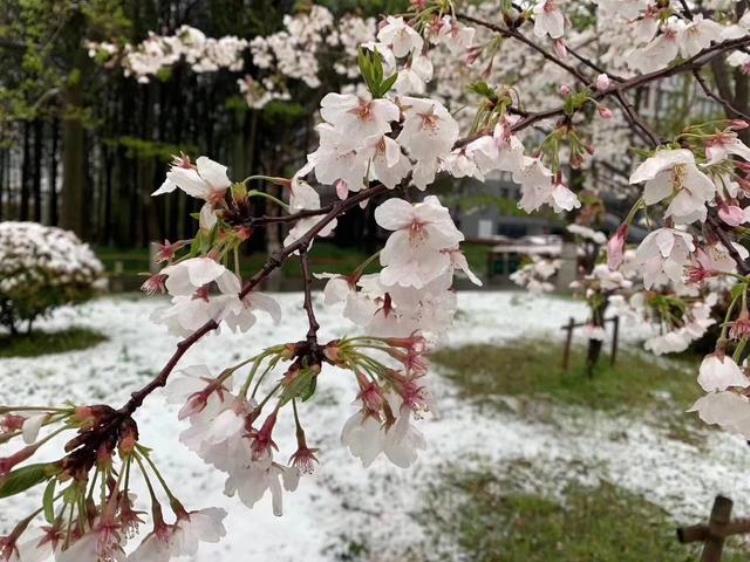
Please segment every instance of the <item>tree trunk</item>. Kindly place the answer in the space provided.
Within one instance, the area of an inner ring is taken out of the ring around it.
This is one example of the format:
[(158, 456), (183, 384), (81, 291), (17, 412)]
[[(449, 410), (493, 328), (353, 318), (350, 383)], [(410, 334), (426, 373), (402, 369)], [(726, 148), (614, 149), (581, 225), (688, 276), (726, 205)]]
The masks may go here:
[(82, 87), (80, 77), (71, 76), (65, 91), (66, 112), (63, 118), (62, 147), (63, 179), (60, 223), (63, 228), (71, 230), (82, 238), (86, 238), (85, 218), (86, 214), (85, 203), (85, 135), (80, 113), (82, 98)]
[(57, 118), (53, 118), (51, 128), (51, 144), (49, 164), (49, 224), (53, 226), (57, 226), (59, 222), (59, 215), (57, 189), (58, 161), (57, 156), (58, 151), (59, 121)]
[(43, 153), (42, 149), (43, 133), (43, 121), (38, 118), (34, 120), (33, 132), (34, 130), (34, 144), (33, 177), (32, 192), (34, 204), (33, 211), (33, 220), (36, 222), (42, 222), (43, 217), (42, 208), (42, 192), (41, 188), (42, 178), (42, 171)]
[(30, 125), (28, 121), (24, 121), (23, 134), (24, 138), (23, 143), (22, 166), (20, 211), (19, 216), (21, 221), (25, 221), (29, 220), (30, 212), (29, 206), (30, 202), (29, 184), (30, 180), (31, 155), (30, 138)]

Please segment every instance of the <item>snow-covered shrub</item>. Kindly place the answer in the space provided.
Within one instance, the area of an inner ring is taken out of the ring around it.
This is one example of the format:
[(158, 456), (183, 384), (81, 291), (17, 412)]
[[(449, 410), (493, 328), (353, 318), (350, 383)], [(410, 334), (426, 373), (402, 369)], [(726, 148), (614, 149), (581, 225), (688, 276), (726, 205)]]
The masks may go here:
[(12, 334), (17, 332), (19, 322), (26, 321), (30, 326), (34, 319), (63, 304), (83, 302), (91, 297), (102, 280), (103, 266), (88, 245), (81, 242), (72, 232), (31, 222), (10, 222), (0, 222), (0, 323), (9, 329)]

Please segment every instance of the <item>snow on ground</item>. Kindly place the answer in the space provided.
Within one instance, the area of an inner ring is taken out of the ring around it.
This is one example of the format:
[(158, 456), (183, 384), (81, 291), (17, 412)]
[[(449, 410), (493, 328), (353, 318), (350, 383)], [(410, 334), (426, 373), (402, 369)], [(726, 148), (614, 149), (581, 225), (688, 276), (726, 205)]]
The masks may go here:
[[(608, 480), (660, 504), (681, 521), (704, 517), (714, 494), (726, 493), (737, 501), (737, 513), (750, 513), (750, 451), (740, 439), (712, 431), (703, 450), (665, 437), (658, 429), (632, 419), (558, 410), (553, 425), (505, 413), (482, 412), (458, 400), (454, 386), (434, 375), (441, 417), (419, 422), (429, 444), (414, 467), (404, 471), (380, 459), (367, 471), (338, 443), (341, 426), (353, 411), (354, 382), (346, 373), (329, 368), (320, 380), (316, 397), (300, 409), (310, 445), (321, 449), (318, 473), (303, 480), (299, 490), (285, 497), (285, 516), (273, 517), (269, 500), (260, 503), (251, 511), (234, 498), (223, 496), (223, 475), (209, 468), (176, 440), (183, 426), (176, 420), (176, 408), (166, 404), (159, 393), (149, 398), (137, 415), (143, 443), (155, 449), (155, 458), (180, 498), (191, 509), (218, 505), (228, 510), (228, 537), (218, 545), (202, 545), (196, 562), (330, 560), (351, 541), (388, 546), (393, 553), (421, 541), (422, 530), (412, 515), (421, 508), (422, 492), (440, 467), (452, 461), (468, 465), (490, 461), (502, 477), (503, 467), (520, 460), (528, 462), (541, 477), (529, 486), (550, 486), (575, 477), (585, 481)], [(177, 341), (148, 320), (150, 313), (164, 301), (125, 297), (103, 298), (78, 308), (62, 308), (43, 328), (58, 329), (74, 324), (106, 332), (111, 340), (89, 350), (34, 358), (0, 360), (0, 404), (110, 403), (119, 406), (133, 389), (147, 382), (169, 357)], [(460, 292), (460, 313), (447, 345), (506, 340), (522, 337), (546, 337), (556, 346), (562, 336), (560, 327), (570, 315), (583, 320), (586, 315), (582, 302), (511, 292)], [(302, 338), (306, 329), (300, 294), (277, 294), (285, 315), (279, 327), (264, 318), (247, 334), (211, 336), (194, 347), (180, 365), (205, 363), (217, 370), (251, 355), (266, 346)], [(0, 519), (0, 533), (39, 504), (35, 495), (4, 499)], [(334, 311), (318, 306), (322, 338), (344, 336), (350, 329)], [(635, 341), (644, 331), (637, 326), (623, 330), (625, 340)], [(285, 458), (294, 451), (293, 443), (281, 441), (280, 455)], [(291, 419), (280, 420), (279, 435), (290, 435)], [(691, 376), (677, 371), (674, 376)], [(0, 456), (10, 451), (7, 444)]]

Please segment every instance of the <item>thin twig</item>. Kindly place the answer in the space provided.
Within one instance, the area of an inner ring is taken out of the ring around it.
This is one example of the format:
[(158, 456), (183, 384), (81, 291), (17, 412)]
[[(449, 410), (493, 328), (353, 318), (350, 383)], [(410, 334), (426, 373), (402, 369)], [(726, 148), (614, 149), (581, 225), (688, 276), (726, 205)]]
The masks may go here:
[(698, 69), (694, 69), (693, 74), (702, 89), (706, 95), (723, 106), (731, 118), (732, 117), (738, 117), (750, 121), (750, 115), (740, 110), (727, 100), (726, 100), (719, 95), (712, 91)]
[(642, 119), (624, 97), (622, 93), (618, 91), (615, 95), (615, 97), (625, 111), (625, 116), (631, 124), (631, 126), (636, 132), (640, 131), (642, 134), (638, 135), (644, 138), (649, 143), (655, 148), (662, 144), (661, 140), (653, 130)]
[(312, 300), (312, 274), (310, 269), (309, 258), (307, 248), (299, 250), (300, 260), (304, 284), (304, 307), (307, 314), (309, 329), (307, 335), (307, 340), (309, 344), (313, 345), (317, 343), (317, 333), (320, 326), (315, 316), (314, 307)]
[(739, 272), (743, 275), (747, 275), (750, 274), (750, 267), (744, 259), (742, 258), (737, 249), (729, 238), (724, 230), (722, 225), (717, 218), (713, 216), (709, 216), (708, 219), (709, 224), (713, 227), (713, 231), (717, 236), (722, 245), (724, 246), (736, 264)]
[(457, 13), (456, 18), (476, 24), (496, 32), (504, 36), (513, 38), (523, 43), (540, 54), (546, 59), (550, 61), (564, 69), (584, 84), (589, 84), (591, 81), (574, 67), (566, 63), (533, 41), (527, 38), (518, 31), (476, 18), (463, 13)]

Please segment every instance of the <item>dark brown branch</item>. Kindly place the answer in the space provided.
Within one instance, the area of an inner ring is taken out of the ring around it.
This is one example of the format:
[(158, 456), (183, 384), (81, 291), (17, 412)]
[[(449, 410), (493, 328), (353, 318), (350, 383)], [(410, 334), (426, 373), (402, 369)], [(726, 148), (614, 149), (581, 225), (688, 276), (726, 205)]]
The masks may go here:
[[(692, 57), (674, 66), (638, 76), (612, 86), (609, 90), (602, 92), (592, 92), (592, 99), (599, 101), (611, 95), (625, 92), (682, 72), (692, 71), (700, 68), (704, 65), (709, 63), (716, 57), (726, 51), (750, 44), (750, 37), (744, 37), (716, 44), (704, 50)], [(566, 110), (565, 105), (544, 111), (535, 113), (517, 122), (513, 127), (514, 131), (524, 129), (540, 121), (564, 115)]]
[(506, 37), (513, 38), (523, 43), (540, 54), (546, 59), (561, 67), (571, 74), (578, 80), (585, 84), (589, 84), (591, 80), (585, 76), (574, 67), (566, 63), (543, 48), (533, 41), (527, 38), (518, 31), (476, 18), (463, 13), (457, 13), (456, 17), (463, 20), (489, 29)]
[[(111, 438), (142, 404), (146, 398), (156, 389), (165, 386), (170, 375), (183, 355), (204, 336), (218, 327), (217, 321), (210, 320), (177, 345), (177, 348), (158, 375), (146, 385), (131, 394), (131, 398), (122, 406), (110, 420), (86, 434), (82, 434), (75, 442), (76, 451), (86, 448), (96, 450), (100, 444)], [(264, 265), (243, 287), (239, 294), (239, 298), (244, 298), (273, 271), (279, 267), (296, 252), (305, 252), (318, 233), (337, 217), (347, 212), (362, 202), (386, 192), (387, 188), (382, 185), (377, 185), (360, 192), (345, 200), (333, 204), (328, 212), (308, 231), (299, 239), (270, 256)]]
[(723, 106), (728, 116), (734, 118), (741, 118), (750, 121), (750, 115), (738, 109), (729, 101), (712, 91), (698, 69), (693, 70), (693, 74), (702, 89), (706, 95)]
[(726, 249), (737, 265), (738, 272), (744, 275), (750, 274), (750, 267), (744, 259), (743, 259), (725, 231), (723, 226), (719, 220), (714, 216), (709, 215), (708, 219), (708, 223), (713, 227), (713, 231), (716, 235), (721, 243)]
[(307, 314), (309, 329), (307, 335), (307, 340), (310, 345), (315, 345), (317, 342), (317, 333), (320, 326), (315, 316), (314, 307), (312, 300), (312, 274), (310, 269), (309, 258), (307, 248), (300, 250), (300, 259), (304, 285), (304, 307)]
[(307, 209), (294, 213), (285, 215), (273, 216), (265, 215), (257, 217), (252, 217), (242, 222), (239, 226), (256, 227), (269, 224), (288, 223), (293, 223), (300, 219), (305, 218), (322, 215), (330, 212), (333, 208), (333, 204), (317, 209)]
[(627, 120), (630, 122), (631, 126), (642, 139), (655, 148), (662, 144), (662, 140), (657, 135), (642, 119), (624, 97), (622, 93), (618, 91), (615, 95), (615, 97), (623, 109)]

